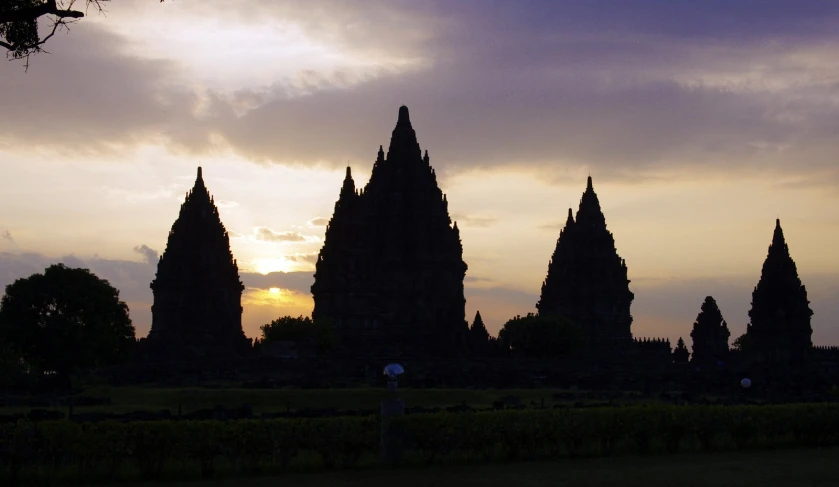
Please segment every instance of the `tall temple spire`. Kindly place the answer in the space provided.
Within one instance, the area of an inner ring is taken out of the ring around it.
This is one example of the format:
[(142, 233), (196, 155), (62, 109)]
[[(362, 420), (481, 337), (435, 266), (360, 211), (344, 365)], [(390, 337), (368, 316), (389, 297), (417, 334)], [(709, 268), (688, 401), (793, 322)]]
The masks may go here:
[(410, 124), (410, 120), (408, 107), (404, 105), (399, 108), (397, 124)]
[(340, 199), (343, 200), (355, 195), (356, 191), (355, 185), (352, 176), (351, 172), (351, 168), (348, 164), (346, 171), (345, 176), (340, 194)]
[(570, 209), (565, 226), (561, 231), (543, 283), (540, 299), (536, 306), (540, 314), (551, 314), (564, 316), (582, 327), (584, 335), (592, 339), (604, 339), (612, 343), (631, 341), (630, 327), (632, 320), (630, 308), (634, 295), (628, 288), (627, 269), (625, 263), (616, 252), (613, 235), (606, 229), (605, 219), (589, 176), (575, 219)]
[(789, 361), (797, 361), (806, 358), (812, 345), (812, 328), (810, 323), (813, 312), (810, 308), (806, 290), (797, 273), (796, 265), (791, 256), (779, 220), (777, 218), (772, 241), (763, 265), (760, 279), (752, 294), (752, 306), (749, 312), (750, 322), (747, 328), (755, 352), (763, 359)]
[(401, 106), (399, 110), (398, 119), (397, 123), (393, 131), (387, 157), (389, 161), (396, 159), (421, 159), (422, 155), (418, 141), (410, 120), (408, 109), (406, 106)]
[(576, 221), (578, 225), (588, 228), (597, 228), (606, 229), (605, 217), (602, 212), (599, 200), (593, 188), (592, 179), (590, 175), (587, 180), (587, 186), (581, 198), (579, 208), (576, 217)]
[(781, 227), (779, 218), (776, 218), (776, 225), (773, 234), (772, 246), (778, 248), (778, 249), (782, 248), (788, 253), (788, 248), (784, 236), (783, 231)]
[(458, 354), (458, 348), (468, 345), (468, 325), (465, 319), (463, 284), (466, 270), (457, 224), (452, 222), (447, 210), (447, 200), (438, 186), (428, 158), (423, 156), (407, 108), (403, 106), (399, 111), (386, 156), (380, 146), (370, 177), (362, 192), (345, 202), (352, 184), (349, 169), (316, 264), (315, 282), (311, 287), (314, 301), (313, 319), (330, 319), (336, 323), (343, 346), (365, 354), (388, 353), (394, 358), (411, 351), (434, 355)]
[(239, 278), (238, 269), (229, 247), (229, 236), (219, 216), (218, 210), (204, 184), (201, 170), (199, 166), (194, 188), (187, 196), (170, 231), (166, 248), (160, 258), (155, 279), (150, 285), (153, 292), (152, 321), (149, 342), (174, 351), (183, 347), (202, 348), (219, 348), (234, 351), (245, 350), (247, 342), (241, 326), (241, 297), (244, 287)]

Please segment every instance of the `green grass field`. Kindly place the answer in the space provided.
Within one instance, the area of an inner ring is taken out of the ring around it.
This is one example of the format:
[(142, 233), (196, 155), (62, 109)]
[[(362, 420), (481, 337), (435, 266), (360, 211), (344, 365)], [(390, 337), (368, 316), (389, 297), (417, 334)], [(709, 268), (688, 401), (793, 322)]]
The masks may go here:
[[(269, 487), (280, 485), (287, 487), (465, 487), (470, 486), (493, 487), (714, 487), (839, 487), (838, 449), (815, 450), (781, 450), (743, 453), (687, 454), (667, 456), (582, 459), (551, 462), (534, 462), (499, 465), (442, 466), (423, 469), (383, 470), (288, 475), (281, 477), (245, 478), (169, 483), (173, 487)], [(120, 484), (135, 487), (150, 487), (159, 483)]]
[[(95, 397), (109, 397), (113, 404), (106, 406), (76, 407), (74, 412), (101, 412), (122, 413), (141, 410), (152, 411), (168, 409), (175, 413), (180, 405), (183, 413), (220, 406), (231, 408), (248, 404), (255, 413), (292, 411), (307, 409), (376, 410), (388, 391), (382, 389), (331, 389), (311, 390), (289, 389), (195, 388), (125, 387), (99, 387), (89, 387), (83, 395)], [(401, 389), (399, 395), (409, 407), (445, 407), (465, 404), (473, 408), (489, 408), (494, 401), (511, 396), (518, 398), (521, 404), (527, 406), (533, 403), (540, 406), (551, 407), (556, 404), (569, 404), (582, 399), (554, 398), (555, 393), (571, 394), (571, 392), (547, 389), (498, 390), (432, 389)], [(27, 412), (30, 408), (0, 408), (0, 413)], [(630, 394), (626, 394), (623, 402), (635, 402)]]

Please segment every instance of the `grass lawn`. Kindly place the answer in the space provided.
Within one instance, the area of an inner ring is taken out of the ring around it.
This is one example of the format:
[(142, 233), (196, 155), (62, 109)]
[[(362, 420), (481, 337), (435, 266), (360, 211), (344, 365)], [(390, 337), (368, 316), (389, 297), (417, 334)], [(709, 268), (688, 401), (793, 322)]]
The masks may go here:
[[(369, 389), (323, 389), (317, 390), (283, 389), (204, 388), (118, 387), (99, 387), (89, 387), (83, 395), (98, 397), (109, 397), (113, 403), (107, 406), (75, 407), (76, 413), (97, 412), (125, 413), (138, 410), (153, 411), (168, 409), (175, 413), (180, 405), (184, 413), (201, 409), (210, 409), (217, 405), (229, 408), (250, 405), (255, 413), (292, 411), (305, 409), (376, 410), (387, 394), (385, 388)], [(495, 390), (437, 389), (406, 389), (399, 390), (399, 394), (408, 407), (445, 407), (465, 404), (474, 408), (488, 408), (495, 401), (508, 396), (515, 396), (527, 407), (531, 402), (548, 407), (561, 403), (570, 404), (575, 400), (553, 398), (555, 393), (570, 392), (550, 389)], [(27, 412), (31, 408), (0, 408), (0, 414)], [(631, 402), (630, 393), (627, 393), (621, 402)]]
[[(818, 487), (839, 486), (839, 448), (816, 450), (781, 450), (743, 453), (687, 454), (669, 456), (584, 459), (499, 465), (443, 466), (423, 469), (379, 470), (314, 474), (299, 474), (277, 477), (228, 479), (167, 484), (173, 487), (269, 487), (280, 485), (287, 487), (460, 487), (474, 486), (489, 487), (663, 487), (703, 487), (707, 486), (744, 487)], [(135, 483), (121, 485), (135, 487), (150, 487), (161, 483), (149, 484)]]

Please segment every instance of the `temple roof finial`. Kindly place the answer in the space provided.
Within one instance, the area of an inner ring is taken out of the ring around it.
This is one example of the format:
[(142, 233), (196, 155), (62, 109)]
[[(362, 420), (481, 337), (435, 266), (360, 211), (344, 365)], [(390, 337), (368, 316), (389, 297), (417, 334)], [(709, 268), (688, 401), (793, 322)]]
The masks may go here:
[(202, 170), (203, 169), (199, 166), (197, 169), (197, 174), (193, 190), (197, 188), (204, 188), (205, 186), (203, 179)]
[(351, 168), (348, 163), (346, 170), (345, 177), (340, 194), (340, 199), (348, 198), (353, 195), (357, 194), (355, 186), (351, 173)]
[(410, 124), (409, 114), (408, 107), (403, 105), (399, 108), (398, 119), (397, 123), (406, 123)]
[(592, 178), (590, 174), (589, 175), (587, 179), (587, 190), (591, 190), (593, 189)]
[(779, 218), (776, 218), (776, 225), (773, 234), (773, 239), (772, 244), (773, 246), (784, 247), (786, 246), (785, 237), (784, 239), (783, 231), (781, 227)]

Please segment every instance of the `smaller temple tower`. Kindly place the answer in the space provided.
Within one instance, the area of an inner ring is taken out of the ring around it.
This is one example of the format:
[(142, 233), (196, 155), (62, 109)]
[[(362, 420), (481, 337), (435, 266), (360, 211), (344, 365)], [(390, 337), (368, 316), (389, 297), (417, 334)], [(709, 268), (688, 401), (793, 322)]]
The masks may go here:
[(806, 290), (797, 273), (796, 265), (791, 257), (779, 220), (777, 220), (771, 245), (763, 265), (761, 277), (753, 292), (752, 306), (749, 312), (750, 323), (746, 326), (752, 357), (762, 362), (798, 363), (806, 360), (812, 349), (812, 328), (810, 323), (813, 312), (810, 308)]
[(676, 364), (687, 364), (689, 360), (690, 353), (688, 351), (683, 339), (680, 337), (677, 342), (677, 347), (672, 351), (673, 362)]
[(479, 356), (487, 354), (490, 346), (490, 336), (481, 317), (480, 311), (477, 311), (471, 327), (469, 329), (469, 337), (473, 353)]
[(730, 332), (713, 297), (707, 296), (701, 307), (701, 310), (697, 317), (690, 335), (692, 339), (692, 361), (698, 363), (713, 363), (726, 358), (729, 348), (728, 340), (730, 336)]
[(203, 181), (201, 168), (199, 166), (194, 187), (189, 191), (169, 234), (166, 248), (159, 260), (156, 277), (150, 285), (153, 292), (152, 324), (147, 343), (153, 350), (178, 359), (194, 355), (222, 356), (244, 352), (251, 345), (243, 333), (241, 297), (244, 287), (239, 277), (237, 264), (230, 251), (228, 234), (220, 219), (218, 210)]

